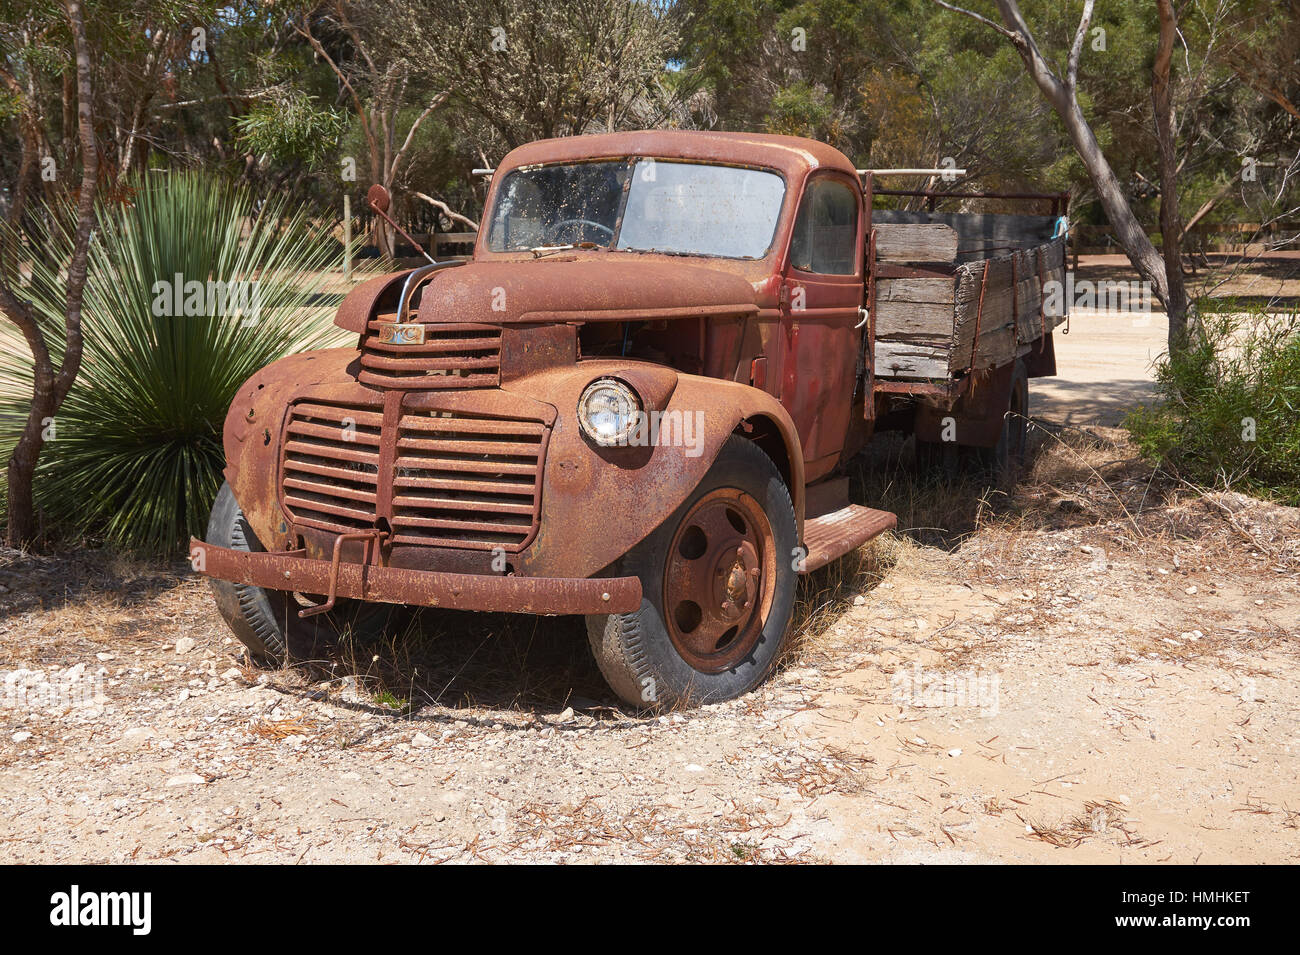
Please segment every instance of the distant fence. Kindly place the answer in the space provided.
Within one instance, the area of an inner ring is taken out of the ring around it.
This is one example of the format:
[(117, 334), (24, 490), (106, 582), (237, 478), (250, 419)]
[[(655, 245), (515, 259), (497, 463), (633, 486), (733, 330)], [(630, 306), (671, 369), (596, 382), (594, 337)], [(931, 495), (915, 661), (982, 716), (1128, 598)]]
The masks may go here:
[[(1189, 231), (1183, 247), (1192, 253), (1247, 253), (1260, 243), (1270, 239), (1300, 232), (1300, 223), (1274, 223), (1263, 226), (1259, 223), (1229, 223), (1199, 224)], [(1123, 248), (1110, 226), (1072, 224), (1070, 228), (1070, 250), (1076, 268), (1079, 255), (1106, 254), (1123, 254)], [(1162, 243), (1162, 236), (1157, 233), (1148, 236), (1158, 249)]]
[[(448, 232), (436, 231), (436, 222), (426, 221), (415, 224), (399, 221), (419, 246), (419, 250), (412, 249), (403, 236), (395, 235), (397, 260), (417, 258), (424, 261), (419, 252), (427, 252), (437, 260), (470, 258), (477, 238), (477, 232), (471, 231)], [(370, 244), (369, 237), (375, 218), (372, 213), (353, 213), (353, 236), (357, 246), (357, 257), (363, 259), (378, 256), (378, 250)], [(343, 220), (339, 220), (340, 229)]]

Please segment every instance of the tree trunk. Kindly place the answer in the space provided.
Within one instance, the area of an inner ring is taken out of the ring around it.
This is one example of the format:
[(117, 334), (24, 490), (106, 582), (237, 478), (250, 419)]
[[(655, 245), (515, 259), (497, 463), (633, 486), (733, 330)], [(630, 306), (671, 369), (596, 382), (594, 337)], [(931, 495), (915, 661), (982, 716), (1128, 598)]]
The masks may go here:
[(77, 77), (77, 113), (83, 167), (73, 254), (68, 266), (65, 305), (65, 349), (56, 374), (43, 334), (30, 308), (13, 294), (7, 276), (0, 276), (0, 308), (21, 330), (33, 354), (34, 376), (33, 401), (26, 425), (8, 463), (8, 517), (7, 540), (11, 546), (29, 546), (34, 542), (37, 529), (33, 493), (34, 474), (44, 442), (44, 432), (68, 394), (79, 371), (82, 354), (81, 314), (88, 267), (89, 245), (93, 228), (99, 167), (94, 128), (90, 54), (80, 0), (67, 0), (66, 11), (74, 42)]
[(1187, 347), (1194, 317), (1190, 312), (1182, 264), (1183, 227), (1178, 205), (1176, 126), (1172, 101), (1172, 61), (1178, 25), (1170, 0), (1156, 0), (1160, 25), (1157, 54), (1153, 69), (1152, 102), (1159, 156), (1160, 200), (1160, 219), (1167, 292), (1164, 298), (1168, 320), (1168, 351), (1171, 356)]
[(1177, 32), (1177, 22), (1170, 0), (1157, 0), (1161, 34), (1153, 74), (1153, 104), (1161, 156), (1160, 173), (1162, 188), (1161, 214), (1163, 257), (1138, 221), (1077, 100), (1078, 66), (1096, 0), (1086, 0), (1070, 52), (1064, 78), (1057, 75), (1039, 50), (1015, 0), (995, 0), (1002, 24), (942, 0), (933, 2), (977, 20), (1009, 38), (1023, 59), (1028, 73), (1065, 126), (1071, 140), (1090, 177), (1108, 219), (1135, 270), (1165, 306), (1169, 320), (1169, 343), (1171, 354), (1185, 347), (1187, 339), (1188, 305), (1181, 264), (1181, 227), (1177, 204), (1176, 146), (1170, 86), (1173, 47)]

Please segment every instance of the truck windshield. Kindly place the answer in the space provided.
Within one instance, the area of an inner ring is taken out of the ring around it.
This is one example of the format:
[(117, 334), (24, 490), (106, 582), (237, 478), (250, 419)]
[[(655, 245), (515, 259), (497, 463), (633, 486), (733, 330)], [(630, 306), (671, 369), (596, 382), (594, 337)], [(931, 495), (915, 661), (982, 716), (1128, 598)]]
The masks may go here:
[(551, 165), (516, 169), (505, 177), (490, 219), (488, 248), (493, 251), (532, 251), (583, 244), (615, 250), (752, 259), (763, 258), (771, 245), (785, 192), (784, 179), (770, 171), (663, 160), (641, 159)]

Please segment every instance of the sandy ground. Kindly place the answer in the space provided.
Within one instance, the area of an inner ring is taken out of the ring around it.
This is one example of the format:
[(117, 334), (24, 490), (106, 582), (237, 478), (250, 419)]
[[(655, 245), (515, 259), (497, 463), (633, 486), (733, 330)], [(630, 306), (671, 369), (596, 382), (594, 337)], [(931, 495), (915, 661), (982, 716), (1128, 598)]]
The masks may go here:
[(1071, 312), (1069, 326), (1053, 336), (1059, 375), (1031, 381), (1031, 414), (1056, 424), (1118, 426), (1127, 411), (1139, 404), (1153, 402), (1155, 395), (1153, 380), (1154, 361), (1166, 351), (1167, 321), (1163, 313), (1136, 315), (1078, 308)]
[(181, 565), (149, 566), (93, 552), (46, 558), (0, 553), (0, 861), (393, 862), (771, 861), (1293, 863), (1300, 859), (1300, 705), (1295, 696), (1300, 588), (1300, 512), (1234, 496), (1186, 500), (1137, 460), (1120, 433), (1101, 426), (1150, 393), (1149, 365), (1164, 337), (1163, 320), (1077, 313), (1058, 345), (1059, 381), (1034, 383), (1034, 414), (1044, 421), (1031, 474), (1010, 498), (961, 487), (916, 490), (895, 535), (812, 577), (801, 591), (797, 649), (774, 678), (745, 699), (651, 718), (618, 710), (588, 657), (580, 621), (442, 614), (383, 645), (322, 650), (311, 664), (269, 672), (245, 667), (203, 584)]

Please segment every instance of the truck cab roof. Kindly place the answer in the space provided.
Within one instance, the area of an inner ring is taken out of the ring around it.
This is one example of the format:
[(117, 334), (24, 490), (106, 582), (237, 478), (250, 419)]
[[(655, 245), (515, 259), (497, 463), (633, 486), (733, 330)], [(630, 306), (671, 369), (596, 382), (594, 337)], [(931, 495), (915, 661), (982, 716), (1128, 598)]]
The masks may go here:
[(498, 174), (517, 167), (603, 158), (642, 156), (772, 168), (781, 172), (791, 182), (813, 169), (830, 168), (856, 176), (855, 167), (843, 153), (831, 146), (807, 138), (770, 134), (685, 130), (644, 130), (557, 138), (535, 141), (512, 150), (497, 167)]

